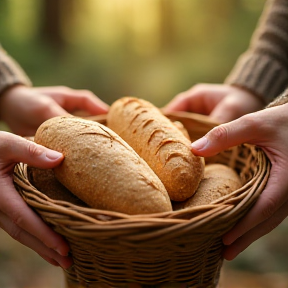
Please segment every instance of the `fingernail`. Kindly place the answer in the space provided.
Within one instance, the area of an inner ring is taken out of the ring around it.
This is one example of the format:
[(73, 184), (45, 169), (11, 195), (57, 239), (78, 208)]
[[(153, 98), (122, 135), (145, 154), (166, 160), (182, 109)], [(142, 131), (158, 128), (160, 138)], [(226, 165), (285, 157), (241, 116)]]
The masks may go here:
[(55, 250), (59, 255), (66, 257), (69, 255), (69, 251), (65, 251), (65, 252), (58, 248)]
[(191, 146), (194, 149), (200, 151), (204, 149), (208, 144), (209, 142), (207, 138), (208, 137), (203, 137), (199, 139), (192, 143)]
[(56, 160), (63, 157), (63, 154), (59, 152), (52, 150), (48, 150), (46, 153), (46, 157), (51, 160)]

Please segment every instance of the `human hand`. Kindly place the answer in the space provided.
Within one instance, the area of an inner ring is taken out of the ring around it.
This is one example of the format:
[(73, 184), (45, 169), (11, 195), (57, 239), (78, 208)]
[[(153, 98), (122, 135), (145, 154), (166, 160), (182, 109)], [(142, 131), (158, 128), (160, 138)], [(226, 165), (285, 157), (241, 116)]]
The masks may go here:
[(32, 249), (40, 255), (43, 259), (56, 266), (67, 268), (71, 266), (72, 262), (71, 258), (67, 256), (69, 251), (69, 247), (65, 240), (44, 223), (40, 217), (26, 204), (13, 185), (13, 173), (14, 167), (17, 162), (22, 162), (38, 168), (52, 168), (60, 164), (64, 156), (60, 153), (49, 149), (11, 133), (1, 131), (0, 134), (0, 221), (0, 227), (16, 240)]
[(49, 87), (28, 87), (21, 85), (10, 87), (0, 98), (0, 119), (7, 123), (7, 124), (14, 133), (24, 136), (30, 136), (34, 135), (37, 129), (42, 123), (48, 119), (56, 116), (65, 115), (72, 113), (77, 110), (84, 110), (91, 115), (108, 113), (108, 105), (103, 102), (91, 92), (87, 90), (76, 90), (66, 87), (61, 86)]
[(254, 112), (263, 108), (264, 104), (261, 99), (244, 89), (233, 86), (222, 84), (197, 84), (190, 89), (175, 96), (163, 109), (164, 112), (182, 111), (186, 111), (201, 114), (208, 115), (215, 120), (220, 123), (228, 122), (248, 113)]
[(287, 128), (288, 116), (288, 103), (280, 106), (270, 108), (257, 112), (245, 115), (231, 122), (217, 126), (210, 131), (203, 137), (192, 143), (192, 152), (197, 155), (207, 157), (214, 155), (221, 151), (233, 146), (243, 143), (249, 143), (261, 147), (269, 159), (272, 165), (269, 178), (266, 186), (256, 203), (238, 224), (223, 237), (223, 242), (227, 246), (224, 253), (224, 257), (228, 260), (232, 260), (252, 243), (278, 226), (288, 215), (288, 181), (287, 174), (288, 152), (287, 148), (288, 140), (288, 132)]

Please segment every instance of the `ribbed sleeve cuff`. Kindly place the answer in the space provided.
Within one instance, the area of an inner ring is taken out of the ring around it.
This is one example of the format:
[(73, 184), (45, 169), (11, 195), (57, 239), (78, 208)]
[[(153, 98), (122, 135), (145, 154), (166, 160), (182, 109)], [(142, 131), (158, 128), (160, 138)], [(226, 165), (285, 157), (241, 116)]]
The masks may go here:
[(242, 55), (239, 59), (231, 72), (225, 80), (225, 84), (235, 85), (246, 89), (250, 91), (256, 95), (262, 98), (267, 103), (271, 102), (274, 98), (284, 91), (287, 86), (288, 82), (288, 72), (279, 62), (264, 54), (253, 54), (247, 53)]
[(0, 95), (8, 88), (15, 85), (20, 84), (22, 84), (26, 86), (32, 86), (32, 84), (29, 78), (23, 70), (4, 50), (0, 48)]

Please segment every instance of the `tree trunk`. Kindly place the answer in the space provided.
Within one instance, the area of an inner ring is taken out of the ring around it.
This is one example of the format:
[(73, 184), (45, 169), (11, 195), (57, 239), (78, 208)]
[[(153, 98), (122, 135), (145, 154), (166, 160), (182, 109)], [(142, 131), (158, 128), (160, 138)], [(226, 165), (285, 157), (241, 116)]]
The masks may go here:
[(173, 2), (169, 0), (161, 0), (160, 4), (161, 10), (161, 36), (162, 34), (161, 45), (167, 50), (168, 50), (174, 47), (175, 41), (175, 34), (174, 19), (173, 6)]
[(62, 1), (60, 0), (44, 0), (43, 9), (43, 13), (41, 37), (43, 38), (45, 42), (52, 46), (56, 48), (60, 48), (63, 47), (64, 43), (62, 36), (61, 29), (61, 15)]

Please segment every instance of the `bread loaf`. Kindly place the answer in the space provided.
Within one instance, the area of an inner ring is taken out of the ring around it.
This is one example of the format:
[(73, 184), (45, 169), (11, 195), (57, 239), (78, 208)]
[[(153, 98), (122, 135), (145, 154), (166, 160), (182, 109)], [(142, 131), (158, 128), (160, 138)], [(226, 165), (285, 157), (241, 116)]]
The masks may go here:
[(225, 165), (221, 164), (210, 164), (205, 166), (204, 178), (202, 179), (198, 188), (195, 194), (190, 198), (183, 203), (184, 208), (196, 206), (209, 204), (213, 201), (234, 191), (238, 189), (242, 186), (241, 180), (238, 174), (231, 168)]
[(54, 200), (59, 200), (64, 201), (80, 206), (87, 206), (86, 204), (72, 193), (63, 185), (56, 179), (53, 169), (42, 169), (28, 166), (28, 175), (30, 183), (39, 191), (46, 195), (50, 198)]
[[(42, 169), (28, 166), (27, 169), (28, 178), (31, 184), (40, 192), (44, 194), (50, 198), (54, 200), (59, 200), (64, 201), (81, 206), (87, 206), (87, 204), (82, 201), (72, 193), (56, 179), (53, 169)], [(24, 138), (30, 141), (34, 142), (34, 137), (30, 136)]]
[(195, 192), (203, 176), (204, 168), (204, 163), (203, 158), (197, 157), (190, 151), (190, 142), (179, 129), (152, 104), (144, 100), (131, 97), (124, 97), (113, 103), (107, 115), (107, 126), (113, 130), (129, 144), (148, 164), (160, 179), (163, 183), (171, 199), (177, 201), (182, 201), (192, 196)]
[(183, 124), (179, 121), (173, 121), (172, 123), (178, 128), (189, 141), (191, 141), (190, 138), (189, 134), (187, 130)]
[(141, 214), (171, 211), (172, 209), (169, 197), (165, 188), (159, 179), (143, 159), (141, 159), (133, 149), (115, 133), (105, 126), (95, 122), (74, 117), (55, 117), (44, 122), (38, 129), (35, 135), (35, 142), (64, 154), (64, 160), (58, 167), (54, 168), (56, 178), (68, 189), (74, 194), (91, 207), (95, 208), (121, 212), (129, 214)]

